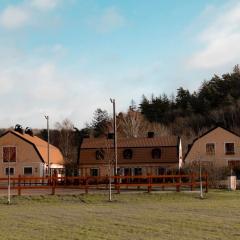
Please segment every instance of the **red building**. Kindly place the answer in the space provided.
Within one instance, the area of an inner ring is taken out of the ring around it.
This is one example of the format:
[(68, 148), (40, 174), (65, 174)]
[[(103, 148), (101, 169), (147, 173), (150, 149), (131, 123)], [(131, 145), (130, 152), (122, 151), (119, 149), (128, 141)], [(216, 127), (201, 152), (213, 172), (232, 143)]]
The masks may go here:
[[(182, 152), (181, 141), (179, 137), (174, 136), (154, 137), (154, 134), (149, 134), (149, 137), (139, 138), (121, 138), (117, 140), (117, 163), (118, 173), (121, 175), (134, 175), (157, 174), (157, 175), (165, 173), (168, 169), (181, 167), (182, 161)], [(113, 139), (97, 138), (85, 138), (81, 146), (80, 151), (79, 164), (80, 162), (80, 174), (83, 176), (105, 176), (109, 174), (109, 169), (113, 170), (115, 165), (114, 156), (114, 148)], [(111, 169), (109, 167), (111, 163)]]

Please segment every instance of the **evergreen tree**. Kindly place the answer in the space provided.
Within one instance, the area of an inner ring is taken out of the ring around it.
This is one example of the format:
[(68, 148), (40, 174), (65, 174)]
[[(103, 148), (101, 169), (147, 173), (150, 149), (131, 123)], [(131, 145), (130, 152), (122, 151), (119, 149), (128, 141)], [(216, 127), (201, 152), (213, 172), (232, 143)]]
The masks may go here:
[(94, 136), (97, 137), (98, 137), (102, 135), (106, 134), (106, 132), (108, 127), (109, 121), (110, 123), (110, 118), (107, 111), (99, 108), (94, 112), (94, 115), (93, 120), (90, 126), (94, 131)]

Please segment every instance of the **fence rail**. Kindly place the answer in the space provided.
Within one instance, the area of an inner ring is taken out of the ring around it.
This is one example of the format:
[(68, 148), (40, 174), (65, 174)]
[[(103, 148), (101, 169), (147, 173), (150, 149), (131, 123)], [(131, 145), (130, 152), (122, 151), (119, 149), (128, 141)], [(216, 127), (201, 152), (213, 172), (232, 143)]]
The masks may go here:
[[(90, 189), (93, 190), (108, 189), (110, 182), (113, 189), (115, 189), (117, 193), (124, 189), (131, 189), (131, 190), (143, 188), (150, 192), (155, 189), (165, 190), (167, 188), (174, 188), (178, 192), (183, 188), (187, 188), (192, 191), (198, 187), (202, 184), (202, 187), (205, 188), (205, 192), (208, 192), (208, 174), (202, 174), (201, 182), (198, 174), (182, 174), (176, 175), (151, 175), (129, 176), (89, 176), (85, 177), (77, 176), (72, 177), (66, 176), (58, 177), (54, 175), (50, 177), (28, 177), (19, 175), (18, 177), (10, 177), (10, 183), (11, 189), (14, 189), (18, 191), (18, 195), (22, 195), (22, 190), (27, 189), (51, 189), (52, 194), (55, 194), (57, 188), (70, 188), (81, 189), (85, 190), (85, 193), (88, 193)], [(0, 178), (0, 189), (8, 189), (8, 178)]]

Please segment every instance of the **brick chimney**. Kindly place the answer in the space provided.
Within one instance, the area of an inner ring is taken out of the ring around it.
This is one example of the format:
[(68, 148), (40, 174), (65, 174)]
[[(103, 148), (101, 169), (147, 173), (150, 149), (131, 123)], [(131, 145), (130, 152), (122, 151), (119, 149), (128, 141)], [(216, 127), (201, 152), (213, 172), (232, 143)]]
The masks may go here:
[(154, 138), (154, 132), (148, 132), (148, 138)]

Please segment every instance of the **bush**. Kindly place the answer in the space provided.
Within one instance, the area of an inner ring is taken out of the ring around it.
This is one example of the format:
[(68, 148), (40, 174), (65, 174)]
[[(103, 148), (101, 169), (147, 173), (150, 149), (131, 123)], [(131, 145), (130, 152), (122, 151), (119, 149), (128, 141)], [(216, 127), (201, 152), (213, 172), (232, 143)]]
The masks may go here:
[[(206, 162), (202, 162), (201, 164), (202, 174), (208, 173), (208, 177), (209, 187), (215, 188), (219, 188), (222, 187), (221, 181), (223, 180), (227, 180), (227, 177), (231, 175), (231, 171), (230, 167), (226, 166), (218, 166), (212, 163)], [(199, 175), (200, 168), (199, 163), (200, 162), (193, 162), (193, 163), (186, 165), (183, 167), (182, 171), (187, 174), (191, 174), (193, 173)]]

